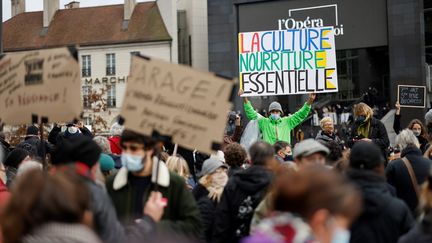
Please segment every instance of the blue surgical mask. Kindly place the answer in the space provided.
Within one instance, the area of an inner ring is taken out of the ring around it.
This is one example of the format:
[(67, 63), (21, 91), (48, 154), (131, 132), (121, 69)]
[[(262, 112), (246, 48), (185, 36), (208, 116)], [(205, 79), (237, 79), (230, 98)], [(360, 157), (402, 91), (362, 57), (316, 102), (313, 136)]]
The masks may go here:
[(349, 243), (350, 241), (350, 231), (346, 229), (344, 229), (337, 227), (334, 232), (332, 238), (331, 243)]
[(121, 157), (122, 166), (126, 167), (128, 171), (133, 172), (138, 172), (142, 170), (144, 166), (143, 161), (143, 157), (141, 156), (132, 155), (128, 154), (122, 154)]
[(272, 120), (276, 120), (280, 119), (280, 115), (278, 114), (271, 114), (270, 117)]

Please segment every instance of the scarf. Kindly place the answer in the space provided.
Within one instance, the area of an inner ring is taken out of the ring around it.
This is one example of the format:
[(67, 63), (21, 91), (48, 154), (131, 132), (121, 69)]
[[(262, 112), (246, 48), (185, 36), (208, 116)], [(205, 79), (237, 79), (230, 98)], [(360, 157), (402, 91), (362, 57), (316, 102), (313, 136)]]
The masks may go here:
[(360, 125), (359, 126), (357, 130), (357, 134), (363, 137), (363, 138), (367, 138), (369, 137), (369, 133), (371, 122), (369, 118), (368, 120), (363, 123)]

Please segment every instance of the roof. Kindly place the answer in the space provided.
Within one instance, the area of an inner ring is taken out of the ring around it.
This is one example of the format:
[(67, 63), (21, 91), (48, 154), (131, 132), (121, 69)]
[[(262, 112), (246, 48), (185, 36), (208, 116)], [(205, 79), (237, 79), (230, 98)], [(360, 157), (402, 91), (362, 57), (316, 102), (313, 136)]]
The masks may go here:
[(130, 43), (161, 41), (170, 41), (171, 39), (155, 2), (145, 2), (136, 4), (127, 29), (123, 29), (123, 4), (93, 7), (68, 9), (62, 9), (57, 11), (47, 30), (45, 35), (43, 35), (43, 11), (35, 12), (26, 12), (17, 15), (5, 22), (3, 26), (3, 43), (5, 51), (14, 51), (73, 45), (87, 46), (111, 44)]

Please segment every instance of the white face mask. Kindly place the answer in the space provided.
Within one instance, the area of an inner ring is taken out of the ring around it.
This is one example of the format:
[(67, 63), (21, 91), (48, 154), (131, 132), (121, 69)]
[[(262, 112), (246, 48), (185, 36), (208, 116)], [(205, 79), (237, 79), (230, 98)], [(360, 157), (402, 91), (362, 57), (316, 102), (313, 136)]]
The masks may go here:
[(331, 243), (349, 243), (350, 241), (350, 232), (349, 230), (338, 227), (337, 227), (333, 233)]
[(228, 176), (226, 172), (215, 172), (212, 176), (212, 181), (211, 185), (214, 187), (218, 188), (225, 187), (228, 181)]

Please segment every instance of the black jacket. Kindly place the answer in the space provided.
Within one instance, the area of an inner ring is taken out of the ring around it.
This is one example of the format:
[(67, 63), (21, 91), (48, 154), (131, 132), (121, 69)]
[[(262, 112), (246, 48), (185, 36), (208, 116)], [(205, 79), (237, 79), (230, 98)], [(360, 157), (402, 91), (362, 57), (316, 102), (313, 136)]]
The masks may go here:
[(209, 192), (204, 186), (199, 183), (193, 188), (192, 193), (194, 197), (197, 202), (203, 197), (206, 197), (209, 193)]
[[(247, 227), (246, 232), (248, 232), (254, 209), (255, 209), (264, 197), (268, 187), (272, 180), (272, 174), (263, 166), (252, 165), (250, 168), (236, 173), (230, 178), (226, 186), (222, 195), (221, 200), (217, 207), (212, 239), (211, 242), (236, 243), (242, 238), (236, 235), (236, 231), (243, 225)], [(239, 215), (239, 208), (249, 197), (253, 203), (247, 209), (248, 212), (243, 221)]]
[(351, 227), (351, 243), (364, 243), (368, 242), (379, 243), (392, 243), (397, 242), (398, 238), (410, 230), (414, 222), (414, 220), (408, 208), (403, 201), (392, 196), (389, 191), (384, 178), (373, 172), (360, 170), (352, 170), (347, 172), (347, 176), (356, 184), (361, 191), (363, 196), (363, 211)]
[(216, 214), (217, 202), (212, 200), (208, 197), (209, 192), (203, 185), (199, 184), (193, 189), (193, 191), (192, 192), (197, 202), (197, 205), (199, 209), (201, 215), (202, 223), (203, 223), (205, 240), (206, 242), (210, 242), (212, 236), (214, 223)]
[(45, 158), (47, 154), (49, 154), (54, 150), (54, 146), (46, 141), (34, 136), (27, 136), (24, 141), (17, 145), (17, 147), (21, 147), (22, 148), (27, 144), (31, 146), (33, 151), (29, 151), (34, 155), (38, 155), (37, 156), (42, 159)]
[[(65, 134), (61, 132), (61, 127), (55, 126), (54, 126), (52, 130), (50, 132), (48, 137), (48, 141), (52, 144), (55, 145), (59, 144), (61, 140), (65, 138), (64, 135)], [(93, 138), (93, 135), (91, 131), (85, 127), (81, 127), (83, 128), (79, 128), (82, 134), (83, 135), (88, 137)]]
[[(372, 118), (368, 136), (367, 138), (371, 139), (375, 144), (379, 146), (383, 153), (383, 156), (385, 153), (385, 158), (387, 157), (386, 152), (386, 151), (390, 144), (389, 141), (388, 135), (385, 127), (383, 123), (379, 120), (375, 118)], [(360, 124), (359, 124), (355, 122), (352, 127), (350, 137), (348, 141), (348, 146), (351, 147), (355, 144), (354, 138), (359, 134), (357, 134), (357, 130)]]
[[(397, 195), (402, 200), (406, 203), (413, 213), (413, 215), (416, 215), (416, 210), (418, 203), (417, 195), (413, 187), (411, 178), (407, 169), (402, 160), (403, 159), (400, 159), (390, 162), (386, 169), (386, 175), (388, 183), (395, 187)], [(424, 183), (429, 173), (431, 164), (432, 161), (423, 157), (421, 150), (413, 146), (409, 146), (402, 151), (401, 157), (405, 157), (410, 161), (416, 177), (418, 185), (420, 185)]]
[(398, 243), (413, 243), (411, 242), (420, 243), (428, 243), (432, 242), (432, 213), (428, 213), (430, 214), (426, 214), (422, 221), (419, 223), (406, 234), (399, 239)]

